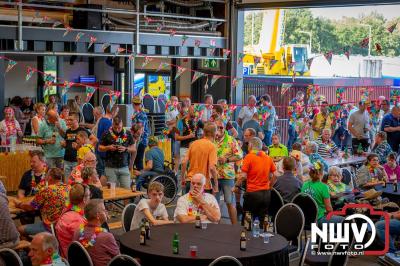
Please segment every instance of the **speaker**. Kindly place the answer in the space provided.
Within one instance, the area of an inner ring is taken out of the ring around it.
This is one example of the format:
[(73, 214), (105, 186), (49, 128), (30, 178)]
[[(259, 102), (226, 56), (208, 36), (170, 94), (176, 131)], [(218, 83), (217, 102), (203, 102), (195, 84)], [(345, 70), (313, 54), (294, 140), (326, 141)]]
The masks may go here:
[[(102, 29), (102, 12), (84, 11), (74, 10), (73, 13), (73, 20), (72, 27), (78, 29), (100, 30)], [(102, 5), (87, 4), (83, 4), (85, 5), (77, 5), (74, 7), (81, 8), (98, 9), (102, 9)]]

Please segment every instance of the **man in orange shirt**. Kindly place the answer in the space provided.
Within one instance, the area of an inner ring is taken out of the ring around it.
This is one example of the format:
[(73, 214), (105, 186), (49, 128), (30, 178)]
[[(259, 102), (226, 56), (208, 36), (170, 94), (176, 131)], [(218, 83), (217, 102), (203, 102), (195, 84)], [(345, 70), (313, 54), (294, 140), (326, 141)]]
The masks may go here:
[[(186, 157), (183, 162), (182, 167), (182, 186), (184, 190), (188, 193), (190, 189), (190, 185), (191, 177), (195, 174), (201, 173), (206, 177), (205, 192), (210, 193), (214, 192), (214, 193), (218, 192), (218, 180), (216, 167), (217, 161), (217, 149), (215, 144), (214, 144), (216, 132), (216, 127), (215, 123), (211, 122), (207, 122), (204, 126), (204, 138), (195, 141), (190, 144), (188, 152)], [(187, 164), (189, 164), (189, 168), (186, 175)], [(214, 181), (212, 185), (211, 181), (211, 176)]]
[(274, 181), (274, 172), (276, 171), (276, 167), (271, 157), (269, 157), (266, 153), (262, 151), (262, 142), (258, 137), (253, 137), (249, 142), (249, 153), (245, 156), (242, 167), (242, 172), (236, 181), (235, 190), (241, 187), (242, 180), (247, 180), (247, 190), (243, 197), (244, 200), (243, 207), (244, 212), (249, 211), (254, 217), (258, 217), (261, 221), (266, 214), (270, 203), (270, 190)]

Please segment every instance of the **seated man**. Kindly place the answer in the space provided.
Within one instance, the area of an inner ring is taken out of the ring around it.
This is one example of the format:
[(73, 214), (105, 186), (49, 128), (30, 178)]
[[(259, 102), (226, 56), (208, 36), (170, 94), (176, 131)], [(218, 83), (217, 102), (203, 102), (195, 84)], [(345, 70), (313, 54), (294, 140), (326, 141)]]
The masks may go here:
[(144, 198), (140, 200), (135, 209), (130, 228), (131, 230), (138, 229), (142, 220), (142, 219), (146, 218), (153, 226), (174, 223), (168, 219), (168, 214), (165, 205), (161, 203), (162, 199), (164, 195), (164, 187), (161, 183), (157, 182), (152, 182), (149, 186), (148, 191), (148, 195), (149, 199)]
[[(104, 205), (104, 201), (100, 199), (91, 199), (85, 207), (84, 212), (87, 220), (87, 224), (82, 228), (76, 231), (73, 238), (74, 241), (79, 241), (87, 250), (93, 262), (93, 265), (108, 265), (109, 261), (114, 257), (120, 254), (119, 248), (113, 235), (106, 230), (101, 227), (103, 223), (107, 222), (108, 216), (106, 209)], [(95, 242), (90, 245), (88, 242), (95, 238)]]
[(269, 155), (273, 160), (275, 162), (279, 161), (284, 157), (289, 155), (288, 152), (288, 150), (286, 146), (280, 143), (280, 138), (279, 134), (273, 134), (272, 137), (272, 145), (271, 145), (268, 147), (269, 151)]
[[(398, 212), (389, 213), (390, 220), (389, 223), (389, 251), (390, 253), (394, 253), (399, 250), (398, 249), (396, 250), (394, 243), (396, 238), (399, 238), (400, 234), (400, 211), (396, 211)], [(385, 220), (379, 220), (375, 225), (379, 239), (384, 243), (385, 243)]]
[(67, 266), (62, 260), (58, 253), (58, 243), (56, 238), (51, 234), (47, 232), (43, 232), (38, 234), (33, 238), (30, 246), (30, 250), (28, 254), (30, 258), (32, 265), (33, 266), (51, 265), (54, 266)]
[(15, 224), (11, 217), (10, 212), (8, 206), (8, 199), (6, 194), (6, 190), (2, 182), (0, 180), (0, 218), (1, 216), (0, 223), (0, 249), (5, 248), (12, 248), (16, 246), (19, 242), (19, 234)]
[(379, 131), (375, 137), (375, 141), (374, 145), (371, 150), (371, 153), (374, 153), (378, 155), (380, 164), (383, 165), (387, 162), (387, 157), (391, 152), (392, 154), (392, 149), (390, 145), (388, 144), (387, 139), (387, 133), (383, 131)]
[(44, 181), (46, 172), (46, 165), (44, 155), (42, 151), (35, 150), (29, 153), (30, 157), (30, 161), (31, 169), (25, 172), (21, 179), (19, 186), (17, 198), (22, 199), (25, 197), (35, 195), (38, 191), (40, 186), (43, 186)]
[(65, 206), (65, 202), (68, 200), (69, 186), (62, 183), (63, 178), (64, 178), (62, 169), (57, 168), (51, 168), (47, 174), (46, 179), (48, 186), (40, 190), (30, 202), (22, 202), (18, 200), (15, 200), (15, 206), (26, 211), (40, 210), (42, 221), (32, 224), (23, 225), (18, 228), (20, 234), (25, 236), (34, 235), (38, 233), (46, 231), (50, 232), (51, 231), (50, 227), (57, 222), (63, 211)]
[(69, 195), (69, 201), (70, 203), (64, 211), (57, 223), (55, 227), (55, 231), (60, 245), (60, 253), (62, 257), (67, 258), (67, 254), (68, 246), (71, 244), (73, 236), (76, 230), (80, 228), (81, 225), (86, 223), (83, 210), (85, 206), (90, 199), (90, 192), (89, 187), (78, 183), (75, 183), (71, 188)]
[(318, 138), (316, 142), (317, 142), (318, 146), (318, 153), (322, 156), (320, 157), (327, 158), (332, 157), (335, 155), (333, 154), (339, 155), (340, 150), (332, 140), (331, 135), (331, 129), (326, 128), (322, 130), (322, 134)]
[(82, 177), (82, 172), (83, 168), (88, 167), (92, 168), (96, 168), (97, 161), (95, 153), (89, 152), (87, 153), (86, 153), (83, 159), (83, 163), (78, 165), (72, 170), (71, 175), (68, 180), (69, 184), (72, 184), (78, 182), (78, 183), (82, 183), (83, 182)]
[(76, 136), (76, 142), (79, 147), (77, 151), (77, 160), (78, 164), (81, 164), (83, 161), (84, 156), (89, 152), (93, 152), (95, 151), (93, 146), (90, 140), (87, 132), (82, 130), (81, 132), (80, 130)]
[(255, 112), (252, 117), (252, 119), (248, 121), (243, 124), (243, 131), (244, 131), (249, 128), (251, 128), (255, 130), (256, 134), (256, 136), (263, 140), (264, 136), (264, 132), (260, 125), (259, 120), (259, 114), (256, 112)]
[(203, 174), (194, 174), (191, 179), (190, 192), (182, 196), (178, 199), (177, 204), (174, 215), (174, 220), (181, 223), (194, 223), (198, 212), (200, 213), (200, 217), (203, 222), (207, 222), (218, 223), (221, 217), (220, 209), (215, 197), (209, 193), (205, 193), (204, 190), (206, 179)]
[(164, 172), (164, 155), (162, 151), (157, 145), (158, 145), (158, 141), (157, 137), (150, 137), (149, 140), (148, 144), (149, 146), (149, 150), (145, 152), (145, 159), (146, 163), (144, 168), (140, 175), (137, 178), (136, 182), (136, 186), (137, 190), (140, 190), (141, 186), (143, 186), (146, 182), (148, 178)]
[(285, 203), (290, 203), (296, 194), (297, 195), (300, 191), (302, 186), (302, 182), (292, 173), (295, 171), (296, 162), (294, 158), (290, 157), (286, 157), (282, 160), (283, 168), (284, 172), (282, 176), (278, 177), (277, 180), (273, 186), (281, 195)]

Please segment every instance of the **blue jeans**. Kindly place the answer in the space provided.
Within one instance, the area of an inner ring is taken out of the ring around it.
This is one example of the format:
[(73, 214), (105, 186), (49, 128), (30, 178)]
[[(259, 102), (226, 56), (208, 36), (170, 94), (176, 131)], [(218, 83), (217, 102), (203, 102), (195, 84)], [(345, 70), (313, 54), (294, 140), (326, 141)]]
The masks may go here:
[(158, 175), (160, 174), (154, 171), (145, 171), (136, 178), (136, 189), (139, 191), (142, 186), (148, 182), (148, 179), (154, 176)]
[(97, 159), (96, 169), (99, 176), (100, 177), (105, 175), (105, 167), (104, 158), (102, 158), (97, 152), (96, 155), (96, 161)]
[(233, 190), (232, 192), (233, 187), (234, 189), (235, 184), (235, 180), (233, 179), (219, 179), (218, 182), (218, 187), (219, 187), (217, 195), (216, 193), (216, 198), (219, 203), (221, 194), (222, 192), (224, 195), (224, 200), (226, 204), (231, 204), (235, 202)]
[(68, 180), (71, 173), (73, 169), (77, 166), (77, 162), (74, 162), (64, 161), (64, 170), (65, 182), (68, 183)]
[[(394, 219), (390, 219), (389, 224), (389, 252), (393, 253), (397, 251), (396, 250), (394, 244), (394, 237), (400, 235), (400, 220)], [(377, 230), (377, 234), (380, 240), (384, 243), (385, 243), (385, 222), (386, 221), (382, 220), (376, 223), (375, 226)]]
[(294, 126), (293, 125), (289, 125), (288, 132), (288, 142), (287, 147), (290, 152), (292, 149), (292, 145), (296, 142), (298, 135), (296, 131)]
[(338, 223), (342, 223), (344, 221), (344, 217), (340, 216), (336, 216), (334, 215), (328, 220), (326, 216), (321, 217), (318, 221), (318, 225), (321, 226), (322, 226), (323, 223), (328, 223), (328, 224), (332, 223), (336, 224)]
[(112, 182), (117, 184), (117, 186), (122, 187), (128, 189), (130, 189), (131, 181), (130, 174), (128, 166), (120, 168), (116, 168), (106, 167), (105, 169), (105, 173), (108, 178), (108, 182)]
[(38, 222), (37, 223), (24, 225), (24, 233), (27, 235), (35, 235), (42, 232), (48, 232), (48, 229), (47, 229), (42, 221)]
[(263, 132), (264, 130), (264, 137), (263, 141), (266, 146), (270, 146), (272, 143), (272, 137), (273, 131), (271, 130), (265, 130), (264, 128)]

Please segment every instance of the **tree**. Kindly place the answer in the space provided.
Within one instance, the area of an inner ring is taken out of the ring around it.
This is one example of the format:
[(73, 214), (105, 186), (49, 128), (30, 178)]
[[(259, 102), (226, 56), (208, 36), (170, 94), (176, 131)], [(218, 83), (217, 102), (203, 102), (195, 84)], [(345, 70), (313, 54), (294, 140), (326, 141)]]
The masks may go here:
[(254, 13), (254, 25), (253, 23), (254, 31), (254, 44), (258, 44), (261, 30), (262, 26), (262, 22), (263, 16), (262, 12), (246, 12), (245, 16), (244, 35), (244, 46), (251, 45), (252, 37), (251, 35), (252, 31), (252, 17)]

